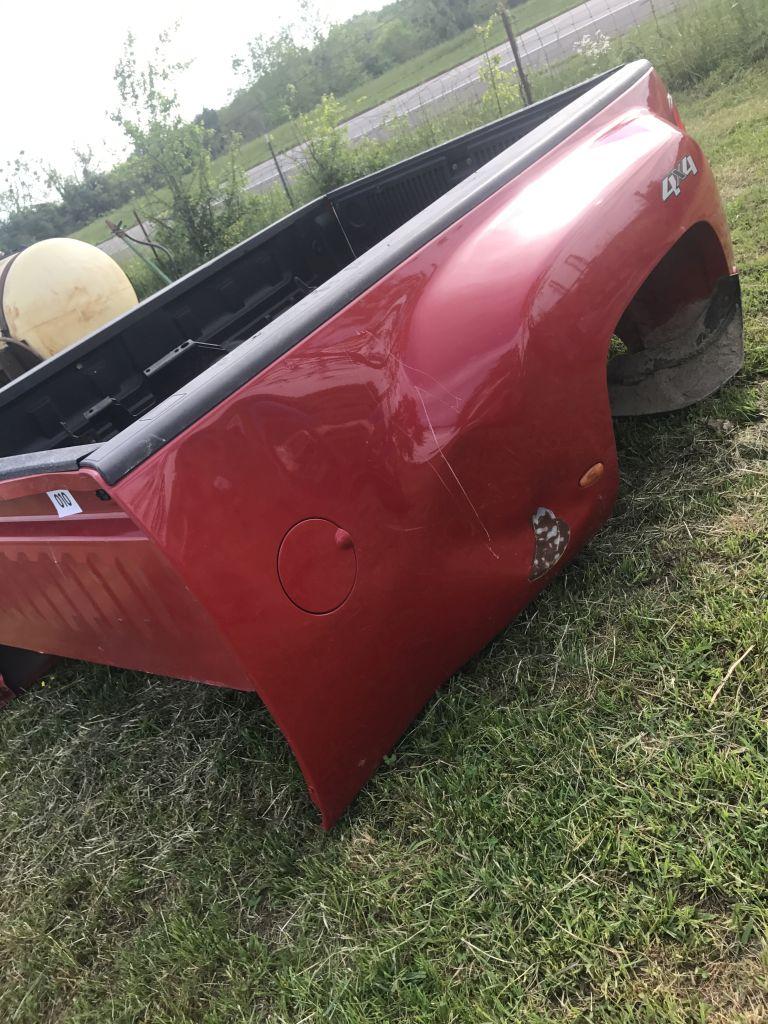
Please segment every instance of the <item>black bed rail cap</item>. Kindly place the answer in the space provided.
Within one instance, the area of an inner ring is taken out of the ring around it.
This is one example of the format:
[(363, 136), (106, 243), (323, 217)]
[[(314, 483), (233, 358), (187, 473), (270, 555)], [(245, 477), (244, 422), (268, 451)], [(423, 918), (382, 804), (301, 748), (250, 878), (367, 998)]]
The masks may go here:
[(0, 458), (0, 481), (41, 474), (78, 471), (82, 460), (94, 453), (99, 445), (89, 444)]

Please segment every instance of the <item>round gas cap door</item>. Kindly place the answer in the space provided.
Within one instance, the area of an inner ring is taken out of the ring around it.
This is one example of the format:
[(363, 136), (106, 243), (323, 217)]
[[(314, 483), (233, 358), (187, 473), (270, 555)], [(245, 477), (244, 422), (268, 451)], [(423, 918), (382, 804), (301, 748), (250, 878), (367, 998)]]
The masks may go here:
[(296, 606), (307, 612), (321, 614), (336, 610), (349, 596), (354, 586), (357, 572), (357, 560), (352, 537), (335, 523), (321, 518), (309, 518), (295, 525), (284, 536), (278, 552), (278, 574), (285, 594)]

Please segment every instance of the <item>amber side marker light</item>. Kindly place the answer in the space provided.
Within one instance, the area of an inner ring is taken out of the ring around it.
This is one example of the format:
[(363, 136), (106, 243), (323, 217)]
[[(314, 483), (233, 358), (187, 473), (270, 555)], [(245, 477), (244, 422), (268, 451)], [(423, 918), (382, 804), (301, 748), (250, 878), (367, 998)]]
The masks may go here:
[(590, 486), (597, 482), (603, 475), (605, 466), (602, 462), (598, 462), (589, 468), (581, 477), (579, 483), (580, 487), (585, 488)]

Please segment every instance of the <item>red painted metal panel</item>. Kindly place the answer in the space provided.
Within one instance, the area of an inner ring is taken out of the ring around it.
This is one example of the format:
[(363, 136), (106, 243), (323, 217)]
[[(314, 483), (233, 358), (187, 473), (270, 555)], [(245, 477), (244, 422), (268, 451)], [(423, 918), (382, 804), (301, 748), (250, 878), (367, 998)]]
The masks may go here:
[[(699, 220), (711, 224), (732, 264), (728, 232), (712, 178), (700, 150), (673, 120), (665, 88), (652, 73), (562, 144), (428, 244), (111, 489), (90, 474), (76, 474), (85, 514), (58, 522), (42, 514), (40, 489), (0, 506), (0, 573), (6, 587), (0, 641), (255, 690), (268, 706), (295, 752), (327, 827), (336, 819), (437, 687), (523, 608), (608, 517), (619, 480), (606, 383), (606, 356), (613, 328), (633, 295), (663, 254)], [(694, 154), (699, 171), (672, 204), (662, 202), (661, 181), (685, 154)], [(545, 550), (557, 564), (532, 581), (536, 551), (535, 519), (563, 530)], [(579, 484), (597, 462), (605, 468), (588, 488)], [(109, 490), (113, 500), (97, 508), (96, 486)]]
[[(239, 686), (244, 673), (206, 613), (177, 576), (171, 572), (162, 554), (113, 501), (102, 501), (96, 496), (97, 484), (90, 473), (34, 477), (0, 485), (0, 644), (162, 674)], [(83, 510), (82, 514), (60, 519), (46, 492), (62, 488), (69, 489)]]

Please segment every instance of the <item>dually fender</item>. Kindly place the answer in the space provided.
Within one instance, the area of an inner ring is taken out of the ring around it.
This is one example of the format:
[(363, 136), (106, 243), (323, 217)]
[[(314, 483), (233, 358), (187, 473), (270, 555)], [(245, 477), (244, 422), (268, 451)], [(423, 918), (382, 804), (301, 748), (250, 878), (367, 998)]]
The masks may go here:
[(671, 206), (662, 199), (662, 180), (694, 144), (667, 119), (641, 111), (608, 118), (597, 133), (582, 133), (472, 211), (122, 480), (114, 490), (129, 513), (151, 535), (216, 623), (294, 750), (326, 828), (334, 822), (435, 690), (523, 608), (608, 517), (619, 477), (606, 378), (607, 347), (622, 315), (654, 267), (696, 223), (707, 222), (718, 238), (727, 274), (730, 261), (725, 224), (710, 173), (696, 147), (701, 166)]

